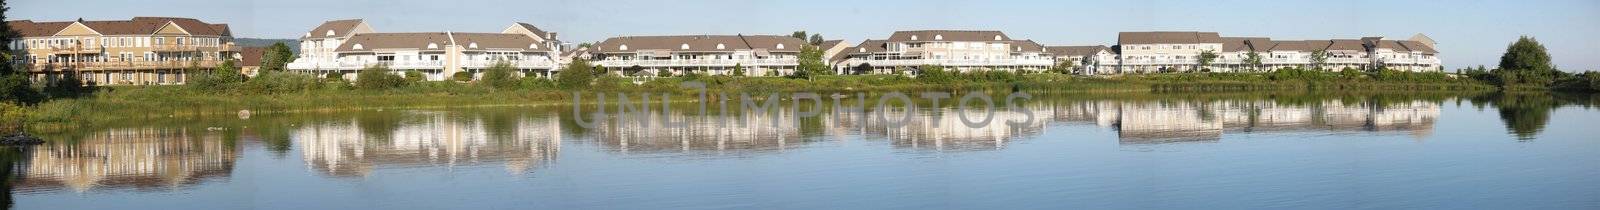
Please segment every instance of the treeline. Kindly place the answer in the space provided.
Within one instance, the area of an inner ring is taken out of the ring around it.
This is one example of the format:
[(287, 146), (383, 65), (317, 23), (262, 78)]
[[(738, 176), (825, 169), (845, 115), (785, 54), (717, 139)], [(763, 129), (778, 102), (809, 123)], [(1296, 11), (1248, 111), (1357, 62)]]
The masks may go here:
[(1545, 47), (1533, 38), (1524, 36), (1508, 46), (1506, 51), (1502, 56), (1497, 68), (1489, 69), (1481, 65), (1475, 68), (1468, 68), (1458, 69), (1459, 73), (1464, 76), (1496, 85), (1506, 90), (1550, 90), (1576, 92), (1593, 92), (1600, 91), (1600, 72), (1588, 71), (1580, 73), (1571, 73), (1559, 70), (1551, 62), (1551, 58)]

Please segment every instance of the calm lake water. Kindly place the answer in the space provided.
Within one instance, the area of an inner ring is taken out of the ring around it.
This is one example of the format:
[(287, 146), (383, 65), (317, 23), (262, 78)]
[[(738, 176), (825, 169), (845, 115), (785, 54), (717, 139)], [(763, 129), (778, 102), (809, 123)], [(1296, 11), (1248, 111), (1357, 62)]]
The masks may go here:
[[(5, 150), (7, 201), (15, 209), (459, 209), (464, 208), (539, 209), (712, 209), (959, 208), (963, 209), (1156, 208), (1269, 208), (1600, 209), (1600, 113), (1592, 97), (1541, 95), (1248, 95), (1140, 94), (1136, 96), (1038, 96), (1013, 110), (997, 105), (992, 122), (968, 127), (954, 107), (926, 108), (862, 113), (822, 111), (819, 117), (801, 117), (803, 110), (785, 108), (771, 115), (749, 112), (705, 115), (680, 109), (630, 117), (685, 122), (681, 128), (626, 120), (601, 120), (590, 128), (575, 118), (572, 107), (515, 107), (362, 111), (358, 112), (234, 115), (183, 119), (145, 119), (45, 136), (52, 144)], [(900, 127), (881, 119), (907, 119)], [(594, 107), (580, 107), (587, 117)]]

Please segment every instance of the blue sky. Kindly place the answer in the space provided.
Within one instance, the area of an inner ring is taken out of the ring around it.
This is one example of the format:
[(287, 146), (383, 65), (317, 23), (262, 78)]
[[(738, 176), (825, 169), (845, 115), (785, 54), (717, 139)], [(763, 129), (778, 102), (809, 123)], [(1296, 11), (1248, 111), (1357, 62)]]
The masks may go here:
[(1317, 39), (1377, 36), (1401, 40), (1422, 32), (1437, 40), (1447, 68), (1495, 64), (1507, 44), (1522, 35), (1534, 36), (1548, 47), (1558, 66), (1565, 70), (1600, 70), (1600, 35), (1600, 0), (1500, 1), (1413, 1), (1407, 0), (1277, 1), (1232, 0), (1190, 1), (1139, 0), (1119, 1), (892, 0), (888, 1), (843, 0), (776, 1), (721, 0), (695, 1), (538, 0), (527, 1), (417, 0), (276, 0), (272, 1), (212, 0), (11, 0), (8, 18), (52, 21), (84, 19), (124, 19), (134, 16), (179, 16), (231, 24), (236, 37), (267, 38), (295, 38), (324, 21), (333, 19), (364, 18), (379, 32), (438, 31), (466, 31), (495, 32), (519, 20), (559, 33), (568, 42), (589, 42), (620, 35), (719, 34), (787, 34), (798, 29), (818, 33), (829, 39), (845, 39), (855, 43), (867, 38), (883, 38), (895, 30), (936, 29), (968, 29), (1001, 30), (1016, 38), (1031, 39), (1047, 45), (1111, 45), (1120, 31), (1185, 30), (1216, 31), (1225, 36), (1263, 36), (1278, 39)]

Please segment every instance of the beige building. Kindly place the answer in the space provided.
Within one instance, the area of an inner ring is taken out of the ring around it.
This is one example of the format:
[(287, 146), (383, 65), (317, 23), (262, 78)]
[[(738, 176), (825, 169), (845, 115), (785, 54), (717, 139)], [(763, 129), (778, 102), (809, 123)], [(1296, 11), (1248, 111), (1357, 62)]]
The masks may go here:
[(627, 36), (610, 38), (595, 45), (586, 52), (593, 59), (592, 64), (603, 66), (610, 72), (617, 72), (633, 76), (649, 76), (664, 71), (677, 75), (692, 73), (715, 75), (731, 74), (735, 66), (743, 67), (747, 76), (778, 75), (786, 75), (792, 73), (798, 66), (798, 56), (802, 48), (809, 44), (803, 40), (787, 36), (765, 35), (680, 35), (676, 36)]
[(396, 33), (377, 33), (362, 19), (328, 21), (306, 33), (301, 39), (301, 54), (297, 59), (287, 65), (290, 70), (324, 76), (333, 73), (343, 73), (344, 78), (354, 80), (357, 71), (371, 66), (386, 66), (399, 76), (408, 70), (423, 72), (427, 80), (436, 81), (444, 80), (460, 72), (472, 73), (474, 78), (481, 76), (481, 71), (498, 63), (508, 63), (527, 76), (551, 76), (557, 68), (556, 57), (560, 55), (561, 43), (556, 38), (556, 33), (544, 31), (526, 23), (515, 23), (498, 33), (432, 32)]
[(129, 20), (38, 22), (27, 20), (7, 21), (8, 25), (19, 33), (19, 38), (8, 43), (13, 51), (14, 63), (27, 69), (35, 81), (46, 83), (54, 82), (68, 75), (74, 75), (88, 83), (99, 85), (145, 85), (182, 84), (193, 72), (189, 69), (210, 69), (229, 59), (234, 59), (238, 55), (228, 24), (214, 24), (188, 18), (162, 17), (135, 17)]
[(886, 40), (867, 40), (855, 47), (844, 49), (845, 57), (841, 63), (851, 69), (852, 73), (889, 73), (897, 69), (914, 69), (926, 65), (947, 67), (957, 71), (992, 70), (1042, 70), (1048, 68), (1055, 63), (1042, 46), (1031, 40), (1017, 40), (999, 31), (932, 30), (896, 31)]

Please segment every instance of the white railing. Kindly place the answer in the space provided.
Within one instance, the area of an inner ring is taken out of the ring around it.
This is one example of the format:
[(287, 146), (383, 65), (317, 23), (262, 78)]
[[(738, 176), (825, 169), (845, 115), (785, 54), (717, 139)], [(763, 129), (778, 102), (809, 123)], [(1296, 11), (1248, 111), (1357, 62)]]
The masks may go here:
[(797, 59), (696, 59), (678, 60), (602, 60), (593, 62), (596, 64), (609, 67), (625, 67), (630, 66), (659, 67), (696, 66), (732, 66), (736, 65), (751, 66), (773, 66), (794, 65), (798, 64)]
[[(359, 69), (371, 66), (382, 65), (387, 66), (392, 69), (442, 69), (446, 66), (444, 61), (298, 61), (287, 64), (288, 69), (301, 70), (310, 70), (314, 69), (329, 70), (350, 70)], [(524, 69), (537, 68), (555, 68), (557, 64), (548, 60), (520, 60), (516, 61), (507, 61), (515, 67)], [(458, 66), (462, 68), (487, 68), (501, 61), (476, 60), (474, 61), (462, 61)]]
[(1054, 65), (1054, 60), (1048, 59), (999, 59), (977, 60), (955, 59), (916, 59), (894, 60), (867, 60), (853, 59), (846, 62), (849, 66), (857, 66), (863, 64), (867, 64), (873, 66), (914, 66), (927, 65), (950, 66), (1047, 66)]
[(463, 68), (487, 68), (502, 62), (506, 62), (519, 69), (538, 68), (555, 68), (555, 63), (548, 60), (526, 60), (504, 61), (478, 60), (474, 60), (462, 62), (460, 66)]

